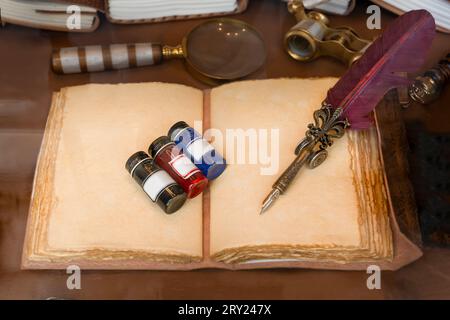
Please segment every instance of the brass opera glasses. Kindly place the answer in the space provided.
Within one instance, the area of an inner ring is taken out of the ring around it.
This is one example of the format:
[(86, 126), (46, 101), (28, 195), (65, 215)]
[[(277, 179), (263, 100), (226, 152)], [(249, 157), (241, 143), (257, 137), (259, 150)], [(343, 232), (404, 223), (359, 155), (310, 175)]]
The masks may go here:
[(350, 66), (361, 57), (365, 50), (372, 42), (368, 40), (360, 38), (355, 31), (348, 27), (337, 27), (333, 28), (329, 27), (329, 19), (323, 14), (319, 12), (313, 11), (306, 13), (300, 0), (295, 0), (288, 3), (288, 9), (295, 17), (298, 23), (288, 31), (284, 39), (284, 46), (290, 56), (295, 59), (304, 62), (313, 60), (321, 56), (331, 56), (340, 60)]

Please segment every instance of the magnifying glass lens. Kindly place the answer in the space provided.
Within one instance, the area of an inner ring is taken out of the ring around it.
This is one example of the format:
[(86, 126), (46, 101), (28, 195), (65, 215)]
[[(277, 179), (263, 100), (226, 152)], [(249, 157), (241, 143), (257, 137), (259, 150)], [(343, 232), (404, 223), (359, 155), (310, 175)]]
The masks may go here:
[(188, 36), (186, 43), (187, 59), (188, 63), (198, 71), (203, 74), (213, 78), (229, 80), (241, 78), (255, 71), (264, 63), (265, 57), (265, 50), (263, 41), (256, 31), (243, 22), (231, 20), (214, 20), (210, 22), (202, 24), (195, 28)]

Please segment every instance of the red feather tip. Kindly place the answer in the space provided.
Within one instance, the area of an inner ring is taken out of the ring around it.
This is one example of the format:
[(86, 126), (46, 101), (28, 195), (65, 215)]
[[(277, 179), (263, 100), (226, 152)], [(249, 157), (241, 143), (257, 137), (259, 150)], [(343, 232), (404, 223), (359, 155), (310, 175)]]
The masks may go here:
[(399, 17), (390, 24), (381, 35), (369, 46), (364, 54), (341, 78), (328, 92), (326, 102), (336, 108), (340, 106), (343, 110), (343, 116), (349, 120), (352, 128), (360, 129), (369, 127), (372, 123), (370, 116), (371, 112), (389, 89), (410, 84), (409, 80), (400, 74), (416, 72), (425, 61), (426, 54), (431, 45), (435, 32), (435, 22), (430, 13), (425, 10), (413, 10)]

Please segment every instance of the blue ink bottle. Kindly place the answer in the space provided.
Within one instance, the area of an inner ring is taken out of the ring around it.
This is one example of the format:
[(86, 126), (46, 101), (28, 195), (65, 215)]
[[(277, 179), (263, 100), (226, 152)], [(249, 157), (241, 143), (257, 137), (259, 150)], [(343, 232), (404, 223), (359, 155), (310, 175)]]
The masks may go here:
[(222, 174), (226, 167), (226, 161), (214, 148), (211, 144), (206, 141), (202, 136), (185, 122), (183, 121), (179, 121), (172, 126), (169, 130), (168, 135), (171, 139), (183, 153), (187, 155), (191, 160), (201, 171), (207, 178), (209, 180), (213, 180)]

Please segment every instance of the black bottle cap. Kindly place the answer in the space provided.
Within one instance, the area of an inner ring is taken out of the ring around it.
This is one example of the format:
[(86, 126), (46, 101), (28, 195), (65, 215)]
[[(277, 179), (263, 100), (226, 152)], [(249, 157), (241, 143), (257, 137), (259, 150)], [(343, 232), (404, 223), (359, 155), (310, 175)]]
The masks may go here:
[(127, 161), (125, 166), (127, 170), (131, 175), (136, 182), (142, 187), (148, 177), (155, 172), (161, 170), (157, 165), (153, 163), (153, 161), (148, 154), (142, 151), (140, 151), (133, 154)]
[(186, 128), (190, 127), (187, 123), (183, 121), (180, 121), (176, 123), (169, 129), (168, 134), (168, 135), (172, 141), (179, 132), (180, 131)]
[(186, 200), (187, 196), (181, 186), (177, 184), (174, 184), (167, 187), (158, 195), (157, 202), (159, 206), (163, 209), (165, 213), (169, 214), (173, 213), (182, 207)]
[(129, 158), (126, 162), (125, 166), (128, 172), (131, 174), (133, 170), (139, 163), (146, 159), (150, 159), (150, 156), (146, 153), (142, 151), (138, 151), (129, 157)]
[(161, 136), (153, 141), (150, 145), (148, 149), (149, 154), (154, 158), (160, 149), (169, 144), (174, 144), (174, 142), (172, 142), (168, 136)]

